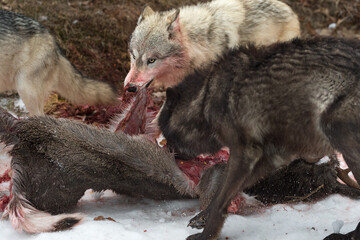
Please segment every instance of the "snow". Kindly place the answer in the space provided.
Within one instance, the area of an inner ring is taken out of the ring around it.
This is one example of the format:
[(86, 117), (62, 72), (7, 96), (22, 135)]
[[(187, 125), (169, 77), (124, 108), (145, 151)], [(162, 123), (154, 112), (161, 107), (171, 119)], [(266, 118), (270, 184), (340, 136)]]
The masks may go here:
[[(0, 221), (1, 239), (22, 240), (48, 240), (75, 239), (100, 240), (137, 239), (141, 240), (160, 239), (183, 240), (189, 235), (200, 231), (186, 227), (189, 219), (199, 212), (199, 204), (197, 200), (157, 201), (146, 199), (138, 199), (114, 194), (110, 191), (101, 194), (88, 191), (80, 201), (75, 211), (87, 214), (83, 222), (76, 226), (71, 230), (60, 232), (31, 235), (15, 231), (8, 220)], [(259, 210), (248, 216), (230, 215), (227, 220), (222, 231), (221, 239), (242, 240), (266, 239), (275, 240), (322, 239), (335, 231), (345, 233), (354, 230), (360, 219), (359, 215), (360, 209), (360, 200), (354, 200), (337, 195), (333, 195), (321, 201), (310, 204), (302, 204), (287, 205), (281, 204)], [(95, 221), (94, 218), (99, 216), (110, 217), (116, 221)]]
[(19, 98), (20, 99), (18, 99), (14, 102), (14, 106), (16, 107), (23, 112), (27, 112), (24, 102)]

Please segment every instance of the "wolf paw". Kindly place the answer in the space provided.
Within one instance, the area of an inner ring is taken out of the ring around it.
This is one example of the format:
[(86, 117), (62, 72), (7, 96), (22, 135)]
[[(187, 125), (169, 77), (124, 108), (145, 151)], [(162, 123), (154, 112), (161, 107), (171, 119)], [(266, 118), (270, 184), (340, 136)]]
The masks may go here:
[(204, 239), (204, 240), (206, 239), (201, 237), (201, 233), (199, 233), (197, 234), (191, 235), (186, 238), (186, 240), (200, 240)]
[(200, 212), (200, 213), (190, 220), (188, 226), (192, 227), (193, 228), (201, 229), (205, 227), (208, 217), (208, 213), (205, 211)]
[(199, 233), (197, 234), (196, 234), (188, 236), (186, 240), (215, 240), (219, 238), (216, 237), (211, 237), (210, 235), (210, 237), (203, 233)]

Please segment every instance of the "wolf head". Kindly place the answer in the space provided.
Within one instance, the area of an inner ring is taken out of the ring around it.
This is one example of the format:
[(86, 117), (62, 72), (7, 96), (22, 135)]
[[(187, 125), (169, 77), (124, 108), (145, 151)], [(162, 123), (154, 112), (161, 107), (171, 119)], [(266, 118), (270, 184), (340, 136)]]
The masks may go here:
[(132, 34), (129, 45), (129, 52), (131, 60), (131, 68), (125, 79), (124, 84), (125, 88), (128, 86), (134, 86), (141, 87), (145, 86), (153, 80), (156, 83), (166, 85), (173, 85), (178, 82), (177, 79), (182, 78), (181, 72), (185, 65), (185, 53), (180, 26), (179, 17), (180, 9), (160, 13), (154, 11), (147, 5), (144, 9), (138, 20), (137, 26)]
[(213, 154), (219, 151), (223, 146), (218, 140), (210, 126), (206, 120), (203, 107), (205, 103), (203, 102), (206, 84), (205, 85), (206, 72), (200, 72), (196, 71), (188, 76), (178, 85), (172, 88), (170, 86), (166, 91), (166, 100), (159, 114), (158, 124), (163, 134), (167, 141), (167, 146), (182, 158), (185, 160), (187, 159), (191, 159), (203, 153)]

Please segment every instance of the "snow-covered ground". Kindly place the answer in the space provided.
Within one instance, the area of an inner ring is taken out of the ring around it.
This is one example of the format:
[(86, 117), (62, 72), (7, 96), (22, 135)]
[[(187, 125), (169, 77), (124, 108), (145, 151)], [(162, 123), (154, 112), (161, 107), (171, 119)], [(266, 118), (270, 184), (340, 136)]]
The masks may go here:
[[(71, 230), (60, 232), (31, 235), (15, 231), (8, 220), (0, 221), (1, 239), (12, 240), (49, 240), (71, 239), (102, 240), (137, 239), (141, 240), (160, 239), (183, 240), (190, 234), (198, 232), (186, 226), (189, 219), (199, 211), (199, 205), (197, 200), (167, 201), (156, 201), (145, 199), (137, 199), (116, 195), (108, 190), (100, 199), (96, 200), (91, 196), (95, 193), (88, 192), (80, 202), (76, 211), (88, 214), (83, 222)], [(336, 195), (334, 195), (326, 199), (313, 204), (277, 205), (249, 216), (230, 215), (225, 224), (220, 239), (263, 240), (279, 240), (322, 239), (344, 224), (340, 231), (344, 233), (354, 230), (360, 219), (360, 202)], [(116, 221), (95, 221), (94, 218), (99, 216), (110, 217)]]
[[(83, 239), (90, 240), (109, 240), (130, 239), (141, 240), (160, 239), (183, 240), (189, 235), (200, 231), (186, 227), (190, 218), (200, 211), (198, 200), (158, 201), (146, 199), (138, 199), (114, 194), (110, 191), (106, 191), (102, 194), (96, 193), (89, 190), (79, 202), (78, 206), (74, 211), (86, 214), (84, 221), (71, 230), (61, 232), (32, 235), (14, 230), (9, 221), (5, 220), (0, 221), (1, 239), (12, 240), (63, 240), (74, 239), (79, 240)], [(290, 240), (309, 239), (320, 240), (334, 232), (346, 233), (355, 229), (360, 219), (360, 200), (354, 200), (338, 195), (333, 195), (323, 200), (315, 203), (287, 204), (281, 204), (270, 207), (253, 209), (251, 214), (246, 216), (230, 215), (227, 220), (222, 231), (221, 239), (262, 240)], [(9, 159), (4, 152), (0, 152), (0, 174), (7, 168)], [(97, 221), (93, 219), (100, 216), (114, 220)], [(4, 184), (0, 186), (0, 191), (9, 186)]]
[[(85, 195), (80, 201), (75, 211), (86, 214), (84, 221), (71, 230), (62, 232), (46, 233), (31, 235), (14, 230), (9, 221), (5, 219), (0, 221), (0, 240), (83, 240), (118, 240), (127, 239), (141, 240), (160, 239), (183, 240), (189, 235), (200, 231), (186, 227), (189, 219), (199, 212), (199, 204), (197, 200), (166, 201), (155, 201), (147, 199), (137, 199), (124, 196), (120, 196), (108, 191), (101, 196), (88, 190)], [(262, 240), (298, 240), (303, 239), (320, 240), (334, 231), (344, 233), (354, 230), (360, 219), (360, 200), (352, 200), (338, 195), (334, 195), (321, 201), (310, 204), (299, 204), (287, 205), (281, 204), (266, 208), (258, 209), (248, 216), (230, 215), (222, 230), (221, 239)], [(8, 165), (8, 158), (4, 153), (0, 153), (0, 175)], [(97, 221), (93, 219), (100, 216), (106, 218), (110, 217), (114, 220)], [(6, 184), (0, 188), (7, 188)]]

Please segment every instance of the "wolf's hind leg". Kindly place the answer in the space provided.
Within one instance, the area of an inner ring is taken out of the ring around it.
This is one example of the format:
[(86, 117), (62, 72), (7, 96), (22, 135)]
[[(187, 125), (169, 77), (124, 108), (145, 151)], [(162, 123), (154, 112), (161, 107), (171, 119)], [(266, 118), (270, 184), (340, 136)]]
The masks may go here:
[(27, 41), (22, 52), (20, 54), (18, 58), (22, 60), (18, 69), (15, 75), (15, 86), (26, 107), (31, 115), (43, 115), (44, 101), (56, 83), (57, 69), (58, 56), (56, 52), (56, 45), (53, 38), (50, 34), (45, 33), (36, 35)]
[(49, 84), (51, 84), (51, 81), (49, 81), (49, 77), (51, 74), (51, 70), (45, 68), (40, 66), (39, 67), (33, 66), (35, 67), (29, 69), (25, 68), (21, 70), (17, 73), (15, 83), (16, 81), (16, 89), (30, 114), (31, 115), (44, 115), (44, 107), (45, 101), (50, 92), (49, 88)]
[(40, 89), (35, 89), (36, 87), (30, 83), (25, 82), (28, 80), (20, 80), (17, 84), (17, 90), (21, 99), (24, 103), (26, 107), (27, 110), (29, 111), (30, 115), (44, 115), (43, 109), (44, 105), (44, 98), (42, 95), (41, 91), (38, 90)]

